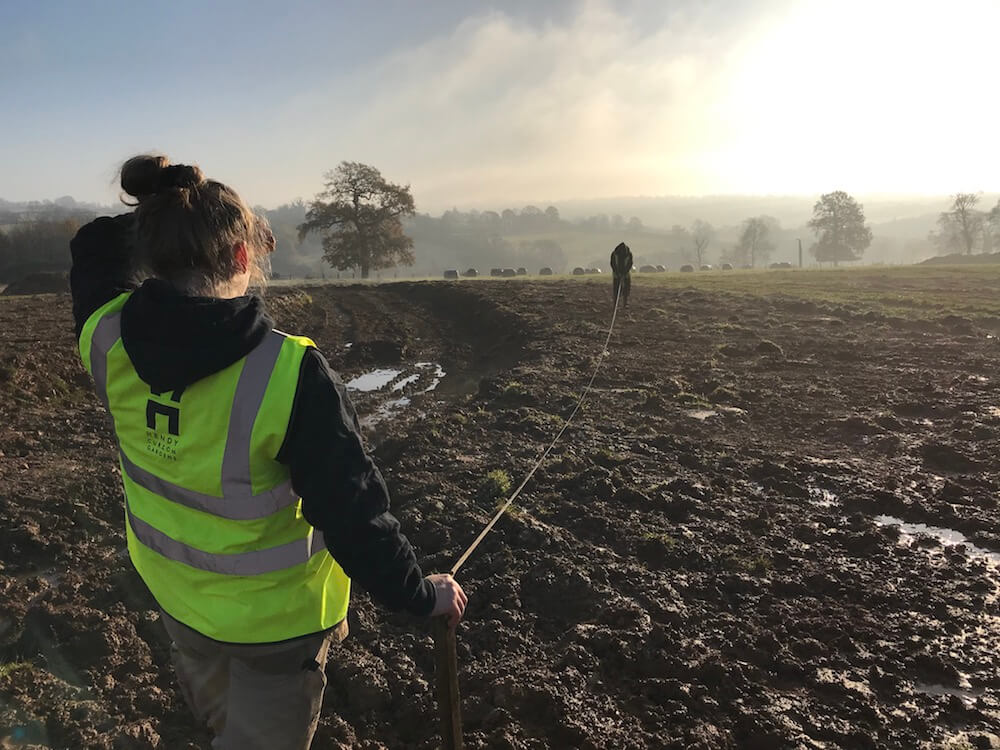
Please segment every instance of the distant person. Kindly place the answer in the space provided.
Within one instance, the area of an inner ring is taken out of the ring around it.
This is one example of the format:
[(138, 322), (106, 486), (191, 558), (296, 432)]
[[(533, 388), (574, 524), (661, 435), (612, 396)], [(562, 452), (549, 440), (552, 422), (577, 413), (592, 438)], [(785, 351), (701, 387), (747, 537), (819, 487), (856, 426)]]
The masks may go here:
[[(303, 750), (312, 744), (326, 684), (325, 667), (329, 648), (346, 637), (351, 577), (385, 606), (423, 616), (447, 616), (453, 628), (461, 618), (468, 599), (450, 575), (425, 576), (390, 510), (385, 480), (364, 449), (357, 417), (344, 386), (310, 339), (276, 332), (260, 297), (247, 292), (251, 281), (260, 281), (275, 239), (267, 226), (230, 187), (205, 178), (198, 166), (169, 165), (167, 158), (142, 155), (128, 160), (121, 169), (121, 189), (137, 201), (134, 214), (99, 218), (81, 228), (71, 243), (73, 308), (81, 356), (114, 423), (124, 487), (127, 545), (131, 560), (161, 609), (181, 690), (196, 716), (212, 730), (216, 750)], [(153, 275), (138, 287), (129, 274), (139, 266)]]
[(620, 294), (623, 306), (627, 307), (630, 293), (630, 272), (633, 266), (633, 258), (630, 248), (623, 242), (618, 244), (612, 252), (610, 258), (610, 263), (613, 274), (613, 300), (617, 300)]

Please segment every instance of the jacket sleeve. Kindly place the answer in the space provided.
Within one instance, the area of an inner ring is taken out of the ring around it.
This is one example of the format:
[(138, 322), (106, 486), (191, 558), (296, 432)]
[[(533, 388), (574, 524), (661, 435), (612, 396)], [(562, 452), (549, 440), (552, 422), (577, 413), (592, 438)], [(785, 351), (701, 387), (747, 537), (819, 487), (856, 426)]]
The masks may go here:
[(364, 449), (356, 413), (343, 384), (317, 350), (310, 350), (303, 359), (296, 399), (287, 435), (277, 459), (290, 468), (293, 488), (302, 499), (303, 514), (309, 523), (324, 533), (328, 549), (347, 574), (387, 608), (424, 616), (431, 612), (435, 603), (435, 592), (431, 583), (425, 580), (410, 543), (400, 532), (399, 522), (389, 511), (389, 494), (382, 475)]
[(136, 288), (137, 284), (133, 268), (133, 214), (124, 214), (116, 217), (100, 217), (81, 227), (70, 243), (72, 262), (70, 276), (75, 332), (78, 339), (86, 321), (96, 310), (121, 293)]

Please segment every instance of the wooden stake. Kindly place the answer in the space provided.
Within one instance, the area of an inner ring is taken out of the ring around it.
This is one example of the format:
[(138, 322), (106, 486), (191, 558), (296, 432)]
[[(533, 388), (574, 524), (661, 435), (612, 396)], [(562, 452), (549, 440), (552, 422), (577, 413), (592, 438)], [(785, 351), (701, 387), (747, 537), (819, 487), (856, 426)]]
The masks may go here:
[(433, 618), (433, 633), (435, 644), (437, 695), (441, 724), (442, 746), (445, 750), (463, 750), (463, 741), (461, 707), (457, 670), (456, 633), (454, 629), (450, 628), (446, 617), (441, 616)]

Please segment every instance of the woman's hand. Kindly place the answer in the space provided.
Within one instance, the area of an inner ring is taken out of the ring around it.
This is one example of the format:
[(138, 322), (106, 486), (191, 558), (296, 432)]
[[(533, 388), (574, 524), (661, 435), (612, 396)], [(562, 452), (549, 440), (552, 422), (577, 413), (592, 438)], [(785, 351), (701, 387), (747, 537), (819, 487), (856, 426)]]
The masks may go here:
[(435, 605), (430, 616), (447, 616), (450, 628), (455, 628), (462, 617), (467, 604), (468, 598), (460, 585), (450, 574), (433, 574), (425, 577), (434, 585), (436, 596)]

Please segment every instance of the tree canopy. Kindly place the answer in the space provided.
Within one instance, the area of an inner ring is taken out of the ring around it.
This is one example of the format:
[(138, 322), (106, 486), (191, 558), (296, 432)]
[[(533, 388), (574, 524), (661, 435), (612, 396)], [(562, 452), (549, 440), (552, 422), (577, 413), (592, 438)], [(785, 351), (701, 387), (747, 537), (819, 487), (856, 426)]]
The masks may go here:
[(809, 228), (817, 235), (817, 241), (811, 246), (811, 251), (818, 262), (854, 261), (859, 259), (872, 242), (872, 230), (865, 224), (864, 207), (844, 191), (835, 191), (821, 196), (814, 207), (813, 217), (808, 223)]
[(325, 189), (310, 203), (303, 223), (298, 226), (299, 240), (314, 232), (321, 233), (325, 259), (331, 266), (340, 270), (359, 268), (362, 278), (368, 278), (370, 270), (389, 268), (399, 265), (414, 265), (413, 240), (404, 233), (400, 218), (415, 214), (414, 202), (409, 186), (402, 186), (387, 182), (376, 168), (360, 163), (346, 161), (325, 175)]

